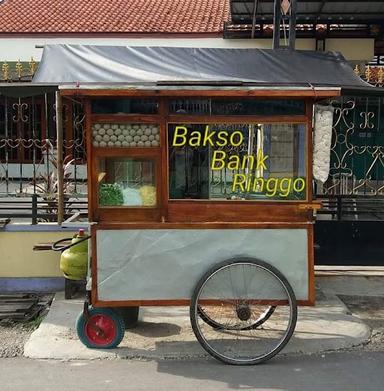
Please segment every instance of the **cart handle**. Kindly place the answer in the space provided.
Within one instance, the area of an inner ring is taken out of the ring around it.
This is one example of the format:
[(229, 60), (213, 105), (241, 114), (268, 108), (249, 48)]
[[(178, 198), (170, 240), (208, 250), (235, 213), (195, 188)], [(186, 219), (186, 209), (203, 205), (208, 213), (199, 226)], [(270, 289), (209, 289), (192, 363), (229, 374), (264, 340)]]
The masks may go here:
[(65, 244), (60, 246), (61, 243), (72, 241), (73, 238), (67, 238), (61, 239), (57, 241), (52, 244), (51, 249), (54, 251), (63, 251), (72, 247), (82, 242), (91, 238), (91, 236), (85, 236), (79, 240), (75, 243), (70, 243), (66, 245)]

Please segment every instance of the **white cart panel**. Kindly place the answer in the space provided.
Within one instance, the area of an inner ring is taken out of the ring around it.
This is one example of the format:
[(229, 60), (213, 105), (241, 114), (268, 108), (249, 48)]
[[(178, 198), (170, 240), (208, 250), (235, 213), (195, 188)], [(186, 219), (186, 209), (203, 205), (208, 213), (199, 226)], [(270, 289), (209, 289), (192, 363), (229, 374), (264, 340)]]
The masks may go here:
[[(110, 230), (96, 230), (97, 258), (97, 279), (98, 299), (104, 301), (155, 300), (167, 300), (190, 299), (194, 288), (201, 276), (215, 264), (236, 256), (250, 257), (265, 261), (276, 267), (287, 279), (293, 288), (298, 300), (308, 300), (308, 234), (306, 229), (142, 229), (132, 230), (128, 229)], [(265, 292), (266, 299), (278, 298), (280, 292)], [(262, 281), (252, 281), (256, 284), (262, 284)]]

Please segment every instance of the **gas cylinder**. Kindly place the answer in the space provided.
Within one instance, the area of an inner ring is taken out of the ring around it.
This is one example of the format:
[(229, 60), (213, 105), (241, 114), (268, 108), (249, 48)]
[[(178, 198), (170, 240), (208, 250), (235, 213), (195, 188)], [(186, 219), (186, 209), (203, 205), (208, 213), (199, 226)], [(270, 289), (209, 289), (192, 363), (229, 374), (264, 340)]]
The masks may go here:
[(86, 235), (83, 229), (80, 229), (78, 233), (74, 235), (71, 241), (71, 246), (62, 252), (60, 260), (60, 269), (63, 273), (66, 278), (72, 280), (80, 280), (85, 278), (87, 274), (88, 248), (88, 241), (84, 239)]

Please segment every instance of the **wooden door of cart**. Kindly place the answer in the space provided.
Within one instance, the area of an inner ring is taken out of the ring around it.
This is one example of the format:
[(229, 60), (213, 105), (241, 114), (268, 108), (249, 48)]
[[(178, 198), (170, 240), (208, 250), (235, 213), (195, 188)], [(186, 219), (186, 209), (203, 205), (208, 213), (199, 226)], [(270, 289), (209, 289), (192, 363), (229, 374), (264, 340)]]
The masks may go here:
[[(313, 248), (313, 212), (319, 205), (312, 199), (312, 110), (315, 100), (338, 95), (340, 91), (324, 90), (314, 92), (313, 88), (264, 90), (260, 88), (183, 89), (157, 87), (156, 90), (133, 89), (129, 90), (62, 89), (61, 95), (75, 95), (85, 101), (87, 129), (89, 216), (92, 238), (90, 259), (91, 309), (81, 315), (78, 322), (78, 330), (83, 342), (91, 347), (113, 347), (120, 343), (123, 333), (112, 307), (167, 305), (190, 305), (192, 327), (200, 343), (213, 356), (225, 362), (235, 364), (254, 364), (268, 359), (280, 351), (291, 337), (296, 323), (297, 305), (313, 305), (315, 300)], [(87, 326), (91, 317), (96, 317), (92, 327)], [(110, 322), (110, 327), (101, 327), (102, 322)]]

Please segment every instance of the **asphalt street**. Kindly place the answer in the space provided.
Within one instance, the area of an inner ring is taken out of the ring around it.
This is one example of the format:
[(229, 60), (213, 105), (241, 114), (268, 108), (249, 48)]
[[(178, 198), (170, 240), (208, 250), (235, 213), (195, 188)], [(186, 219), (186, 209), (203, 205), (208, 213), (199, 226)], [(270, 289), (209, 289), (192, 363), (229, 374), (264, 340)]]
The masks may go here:
[(69, 390), (94, 391), (154, 390), (159, 391), (168, 390), (198, 391), (225, 390), (246, 390), (333, 391), (358, 391), (377, 391), (383, 389), (384, 377), (383, 368), (384, 352), (353, 351), (307, 356), (292, 356), (277, 358), (259, 366), (245, 367), (226, 366), (213, 360), (183, 361), (162, 360), (158, 361), (108, 360), (80, 361), (63, 361), (33, 360), (22, 358), (0, 359), (0, 391), (43, 390), (65, 391)]

